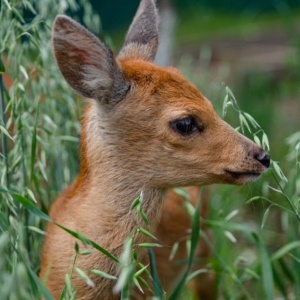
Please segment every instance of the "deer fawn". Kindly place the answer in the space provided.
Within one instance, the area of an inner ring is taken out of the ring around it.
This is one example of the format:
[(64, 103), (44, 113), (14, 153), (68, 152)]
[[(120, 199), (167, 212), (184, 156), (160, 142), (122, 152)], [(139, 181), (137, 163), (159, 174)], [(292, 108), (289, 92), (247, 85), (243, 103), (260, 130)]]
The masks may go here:
[[(198, 186), (217, 183), (242, 184), (256, 180), (269, 166), (270, 160), (268, 155), (257, 145), (237, 132), (217, 116), (210, 102), (173, 67), (162, 68), (152, 63), (158, 46), (158, 18), (154, 0), (142, 0), (119, 55), (115, 58), (110, 49), (90, 32), (67, 16), (56, 16), (53, 29), (53, 44), (56, 60), (63, 77), (78, 94), (91, 99), (85, 110), (82, 124), (81, 141), (81, 165), (78, 177), (58, 198), (51, 207), (50, 215), (54, 221), (72, 230), (81, 232), (118, 257), (122, 251), (124, 241), (135, 229), (140, 220), (135, 211), (130, 211), (131, 202), (143, 191), (143, 209), (151, 224), (151, 231), (156, 232), (159, 237), (164, 235), (159, 224), (164, 203), (164, 197), (168, 188), (193, 185)], [(71, 270), (74, 254), (74, 238), (52, 223), (49, 222), (42, 254), (41, 278), (46, 277), (48, 287), (56, 299), (60, 296), (64, 283), (65, 274)], [(120, 295), (113, 294), (114, 281), (99, 277), (90, 276), (95, 284), (93, 288), (86, 285), (82, 279), (74, 274), (72, 280), (77, 292), (76, 297), (80, 299), (119, 299)], [(80, 256), (76, 262), (77, 266), (87, 273), (89, 269), (98, 269), (113, 275), (118, 275), (118, 264), (98, 252), (84, 257)], [(170, 198), (162, 213), (172, 213), (172, 204)], [(166, 274), (166, 280), (174, 281), (176, 276)], [(139, 236), (138, 242), (143, 241), (143, 235)], [(168, 281), (166, 286), (173, 286)]]

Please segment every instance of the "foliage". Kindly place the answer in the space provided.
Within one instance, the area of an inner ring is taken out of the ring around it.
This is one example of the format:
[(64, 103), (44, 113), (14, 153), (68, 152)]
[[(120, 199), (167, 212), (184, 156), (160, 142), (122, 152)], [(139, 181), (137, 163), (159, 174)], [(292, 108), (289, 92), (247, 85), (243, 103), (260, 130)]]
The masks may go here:
[[(66, 11), (77, 11), (79, 7), (76, 1), (59, 1), (54, 5), (54, 1), (3, 1), (0, 14), (1, 30), (0, 34), (2, 74), (0, 78), (1, 88), (1, 124), (0, 131), (1, 135), (0, 182), (1, 191), (0, 199), (1, 256), (0, 299), (39, 299), (41, 292), (47, 299), (51, 298), (37, 277), (39, 266), (39, 256), (41, 243), (44, 233), (42, 219), (45, 215), (53, 198), (69, 183), (76, 173), (78, 168), (78, 136), (80, 128), (79, 119), (79, 106), (65, 82), (59, 79), (57, 70), (52, 57), (50, 41), (50, 27), (55, 16)], [(3, 83), (9, 76), (13, 81), (9, 91), (5, 88)]]

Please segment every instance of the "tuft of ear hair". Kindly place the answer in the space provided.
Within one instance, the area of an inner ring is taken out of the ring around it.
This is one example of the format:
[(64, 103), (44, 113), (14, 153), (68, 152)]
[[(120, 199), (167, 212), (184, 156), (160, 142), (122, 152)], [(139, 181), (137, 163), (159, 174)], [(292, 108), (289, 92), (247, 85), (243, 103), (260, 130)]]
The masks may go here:
[(155, 4), (155, 0), (142, 0), (137, 11), (133, 21), (130, 27), (126, 36), (124, 44), (119, 54), (118, 58), (136, 58), (148, 61), (153, 61), (155, 57), (157, 51), (158, 45), (158, 27), (159, 19), (157, 9)]

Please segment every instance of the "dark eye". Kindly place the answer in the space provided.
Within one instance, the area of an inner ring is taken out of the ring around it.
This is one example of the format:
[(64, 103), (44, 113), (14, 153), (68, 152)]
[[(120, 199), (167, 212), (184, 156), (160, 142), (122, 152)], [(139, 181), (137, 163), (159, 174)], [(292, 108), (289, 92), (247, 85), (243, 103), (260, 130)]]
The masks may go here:
[(198, 130), (197, 124), (194, 118), (192, 117), (185, 117), (185, 118), (173, 121), (171, 124), (172, 128), (178, 132), (182, 135), (185, 136), (189, 135), (197, 130)]

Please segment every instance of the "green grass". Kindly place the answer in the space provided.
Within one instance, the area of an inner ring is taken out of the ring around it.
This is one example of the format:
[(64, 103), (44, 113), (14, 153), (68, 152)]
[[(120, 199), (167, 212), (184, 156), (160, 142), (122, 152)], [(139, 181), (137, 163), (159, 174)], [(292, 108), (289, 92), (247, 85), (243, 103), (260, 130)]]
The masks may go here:
[[(81, 103), (62, 79), (54, 63), (49, 42), (51, 25), (56, 14), (68, 11), (76, 14), (78, 7), (75, 1), (33, 0), (2, 1), (0, 16), (0, 133), (1, 137), (0, 156), (0, 299), (40, 299), (42, 294), (46, 300), (52, 298), (37, 276), (40, 262), (40, 252), (48, 210), (53, 200), (72, 180), (77, 174), (79, 161), (78, 157)], [(289, 120), (280, 118), (270, 118), (271, 110), (262, 103), (272, 98), (274, 116), (282, 98), (288, 98), (299, 94), (299, 57), (290, 58), (290, 67), (295, 75), (292, 81), (287, 78), (270, 87), (271, 81), (267, 78), (262, 79), (254, 75), (252, 84), (247, 85), (242, 81), (235, 87), (237, 99), (243, 99), (248, 95), (261, 95), (250, 99), (252, 104), (242, 101), (238, 105), (231, 91), (215, 81), (208, 82), (209, 69), (203, 70), (200, 77), (189, 57), (183, 56), (179, 63), (183, 73), (200, 87), (204, 94), (216, 99), (214, 103), (220, 114), (227, 108), (226, 119), (263, 145), (267, 150), (270, 144), (270, 152), (274, 161), (284, 168), (285, 177), (276, 163), (272, 164), (272, 170), (257, 183), (245, 187), (219, 186), (211, 188), (211, 214), (208, 220), (197, 219), (197, 208), (193, 217), (189, 263), (180, 283), (167, 298), (174, 299), (192, 299), (191, 293), (184, 288), (198, 236), (200, 222), (205, 223), (211, 228), (215, 241), (211, 245), (213, 256), (206, 268), (216, 271), (218, 299), (274, 299), (278, 296), (284, 299), (298, 299), (300, 295), (300, 255), (299, 232), (300, 169), (300, 133), (294, 123), (286, 130), (281, 130), (278, 138), (278, 128), (284, 127)], [(255, 17), (241, 16), (237, 18), (220, 14), (209, 14), (203, 19), (196, 18), (196, 12), (182, 15), (182, 23), (178, 30), (178, 37), (183, 42), (195, 42), (199, 39), (226, 34), (249, 34), (258, 28), (270, 29), (278, 21), (277, 17)], [(132, 250), (132, 238), (125, 243), (123, 256), (117, 259), (122, 266), (117, 288), (123, 291), (124, 300), (129, 285), (142, 282), (138, 278), (144, 271)], [(88, 4), (83, 4), (86, 25), (96, 33), (100, 21)], [(133, 205), (144, 221), (146, 230), (137, 229), (136, 234), (147, 234), (147, 218), (143, 215), (138, 198)], [(64, 299), (75, 299), (75, 292), (67, 275)], [(68, 231), (101, 252), (106, 250), (76, 233)], [(8, 92), (3, 85), (3, 79), (8, 73), (13, 79), (13, 84)], [(258, 117), (264, 131), (246, 114), (244, 110)], [(24, 21), (24, 8), (29, 9), (34, 17)], [(192, 29), (201, 27), (210, 28), (206, 33)], [(85, 281), (89, 280), (80, 270), (75, 269)], [(256, 107), (264, 107), (263, 112), (255, 111)], [(158, 287), (155, 295), (163, 295)], [(99, 272), (98, 276), (109, 276)], [(155, 264), (151, 271), (155, 273)], [(157, 288), (160, 282), (156, 279)]]

